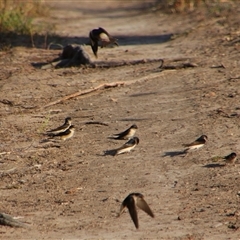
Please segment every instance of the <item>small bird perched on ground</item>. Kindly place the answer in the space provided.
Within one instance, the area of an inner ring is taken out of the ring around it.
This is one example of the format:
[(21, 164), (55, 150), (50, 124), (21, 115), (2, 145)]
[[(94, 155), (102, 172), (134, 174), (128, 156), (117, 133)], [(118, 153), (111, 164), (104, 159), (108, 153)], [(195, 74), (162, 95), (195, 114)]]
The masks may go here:
[(184, 148), (185, 147), (187, 148), (183, 151), (186, 153), (190, 150), (193, 150), (198, 149), (204, 146), (208, 138), (206, 135), (203, 135), (201, 136), (193, 142), (189, 144), (183, 144)]
[(67, 117), (66, 119), (65, 117), (65, 123), (61, 126), (51, 130), (47, 131), (47, 135), (51, 136), (59, 134), (64, 132), (69, 129), (69, 128), (71, 125), (71, 117)]
[(51, 137), (59, 137), (64, 141), (70, 138), (74, 135), (75, 129), (74, 125), (72, 125), (65, 131), (54, 135)]
[(104, 29), (100, 27), (98, 29), (94, 29), (90, 31), (89, 36), (91, 44), (91, 47), (94, 54), (96, 58), (98, 57), (97, 53), (98, 49), (98, 43), (100, 40), (101, 44), (101, 48), (105, 47), (110, 44), (114, 44), (118, 46), (117, 39), (113, 37)]
[(232, 152), (232, 153), (228, 155), (223, 158), (224, 159), (226, 164), (234, 164), (237, 158), (237, 154), (234, 152)]
[(132, 138), (122, 146), (120, 148), (116, 149), (115, 155), (123, 154), (124, 153), (129, 152), (138, 145), (139, 141), (139, 138), (138, 137), (134, 137)]
[(145, 212), (154, 219), (154, 215), (152, 211), (144, 199), (144, 196), (140, 193), (131, 193), (125, 198), (121, 205), (120, 210), (119, 217), (120, 217), (126, 207), (127, 207), (132, 220), (133, 221), (135, 226), (138, 230), (139, 226), (138, 218), (136, 205), (138, 207)]
[(135, 135), (136, 131), (138, 128), (136, 124), (133, 125), (126, 130), (120, 133), (116, 134), (115, 133), (113, 137), (109, 137), (112, 139), (119, 140), (127, 140), (131, 138)]

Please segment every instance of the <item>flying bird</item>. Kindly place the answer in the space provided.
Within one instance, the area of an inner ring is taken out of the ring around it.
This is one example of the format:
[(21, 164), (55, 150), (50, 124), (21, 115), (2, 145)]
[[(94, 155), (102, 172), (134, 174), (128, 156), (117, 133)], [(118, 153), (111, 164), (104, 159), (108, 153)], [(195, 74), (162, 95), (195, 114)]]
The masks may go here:
[(138, 128), (136, 124), (135, 124), (131, 126), (126, 130), (120, 133), (116, 134), (115, 133), (113, 137), (109, 137), (112, 139), (121, 140), (128, 140), (134, 136), (136, 132), (136, 131)]
[(124, 153), (129, 152), (138, 145), (139, 141), (139, 138), (138, 137), (134, 137), (132, 138), (122, 146), (120, 148), (116, 149), (115, 155), (118, 155)]
[(47, 133), (46, 134), (50, 136), (53, 136), (64, 132), (69, 129), (69, 128), (71, 125), (71, 117), (67, 117), (66, 119), (65, 117), (65, 123), (61, 126), (51, 130), (47, 131)]
[(136, 228), (138, 229), (139, 227), (138, 216), (137, 211), (137, 207), (144, 211), (145, 212), (154, 219), (154, 215), (152, 211), (145, 200), (144, 201), (144, 196), (140, 193), (131, 193), (125, 198), (121, 205), (120, 210), (119, 217), (120, 217), (126, 207), (127, 207), (132, 220), (133, 221)]
[(189, 151), (189, 150), (193, 150), (198, 149), (204, 146), (208, 138), (206, 135), (203, 135), (201, 136), (193, 142), (189, 144), (183, 144), (184, 148), (185, 146), (186, 148), (184, 151), (185, 153)]
[(61, 132), (57, 134), (52, 135), (51, 137), (59, 137), (64, 141), (70, 138), (74, 135), (75, 129), (74, 125), (71, 125), (66, 131), (62, 132)]
[(99, 42), (101, 42), (101, 48), (105, 47), (110, 44), (114, 44), (118, 46), (117, 39), (113, 37), (104, 29), (100, 27), (98, 29), (94, 29), (90, 31), (89, 36), (92, 50), (96, 58), (99, 56), (97, 54)]
[(225, 161), (225, 163), (230, 164), (234, 164), (237, 158), (237, 154), (234, 152), (232, 152), (232, 153), (228, 155), (223, 158)]

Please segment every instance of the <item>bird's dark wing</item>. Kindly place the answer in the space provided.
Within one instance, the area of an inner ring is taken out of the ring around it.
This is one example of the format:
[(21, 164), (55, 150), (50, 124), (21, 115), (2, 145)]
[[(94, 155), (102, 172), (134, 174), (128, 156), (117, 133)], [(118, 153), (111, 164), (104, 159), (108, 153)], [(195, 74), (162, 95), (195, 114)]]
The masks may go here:
[(139, 208), (145, 212), (150, 216), (154, 218), (154, 215), (152, 211), (146, 202), (143, 198), (137, 198), (136, 204)]
[(98, 46), (98, 42), (93, 42), (93, 44), (91, 46), (93, 52), (96, 57), (97, 57)]
[(136, 145), (136, 143), (135, 139), (130, 139), (129, 141), (124, 144), (121, 148), (125, 148), (132, 147), (135, 145)]
[(129, 129), (126, 130), (120, 133), (116, 134), (113, 135), (117, 137), (115, 137), (113, 138), (118, 139), (124, 138), (129, 132), (131, 130)]
[(191, 142), (193, 143), (186, 144), (182, 144), (183, 147), (189, 147), (197, 144), (195, 143), (197, 142)]
[(66, 131), (62, 132), (61, 131), (60, 133), (53, 135), (57, 137), (58, 136), (65, 136), (71, 133), (71, 130), (68, 128)]
[(201, 144), (203, 144), (205, 143), (197, 140), (193, 142), (188, 144), (183, 144), (184, 147), (189, 147)]
[(138, 229), (139, 225), (138, 220), (137, 211), (134, 199), (135, 198), (131, 197), (128, 202), (127, 205), (128, 210), (132, 220), (133, 221), (136, 228)]
[(52, 134), (57, 133), (55, 134), (66, 131), (70, 126), (69, 124), (65, 124), (61, 126), (51, 130), (47, 131), (47, 133), (54, 133)]
[(91, 43), (91, 47), (93, 52), (96, 57), (97, 57), (98, 45), (98, 37), (94, 36), (97, 35), (94, 33), (98, 30), (92, 30), (89, 34), (90, 41)]

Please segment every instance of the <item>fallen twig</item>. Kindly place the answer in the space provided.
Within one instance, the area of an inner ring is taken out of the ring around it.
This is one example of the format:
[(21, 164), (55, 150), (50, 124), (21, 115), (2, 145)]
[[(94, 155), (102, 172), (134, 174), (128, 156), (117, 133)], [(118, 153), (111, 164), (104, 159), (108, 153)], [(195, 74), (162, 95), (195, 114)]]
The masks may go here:
[(225, 65), (221, 63), (220, 65), (213, 65), (209, 68), (227, 68), (224, 66)]
[(109, 83), (102, 84), (92, 89), (88, 89), (84, 91), (79, 91), (75, 93), (68, 95), (60, 99), (50, 103), (42, 107), (45, 108), (63, 102), (70, 99), (74, 98), (91, 93), (102, 89), (106, 89), (108, 88), (121, 86), (125, 84), (125, 82), (114, 82), (112, 83), (107, 84)]
[(118, 87), (120, 86), (133, 84), (138, 82), (150, 80), (159, 77), (159, 72), (155, 73), (153, 73), (143, 77), (125, 82), (115, 82), (102, 84), (94, 88), (85, 90), (83, 91), (79, 91), (75, 93), (68, 95), (58, 100), (51, 102), (44, 106), (40, 107), (41, 108), (46, 108), (50, 106), (55, 105), (70, 99), (75, 98), (80, 96), (89, 94), (96, 91), (105, 89), (113, 87)]
[(150, 59), (132, 60), (120, 61), (112, 62), (114, 61), (108, 62), (99, 62), (93, 63), (89, 66), (91, 67), (100, 68), (108, 68), (119, 67), (131, 65), (145, 64), (146, 63), (160, 62), (160, 69), (163, 66), (164, 62), (164, 60), (160, 58), (161, 59)]
[(1, 99), (3, 100), (0, 100), (1, 103), (12, 106), (14, 105), (12, 101), (5, 99)]
[(188, 63), (182, 63), (175, 65), (165, 65), (161, 67), (161, 69), (166, 70), (180, 69), (189, 68), (197, 67), (198, 65), (194, 63), (186, 62)]
[[(33, 63), (33, 66), (38, 67), (42, 69), (56, 68), (60, 68), (73, 67), (73, 66), (78, 67), (82, 65), (92, 68), (108, 68), (125, 66), (132, 65), (143, 64), (147, 63), (160, 62), (160, 64), (159, 68), (166, 70), (171, 69), (177, 69), (191, 67), (196, 67), (196, 64), (190, 63), (183, 63), (179, 64), (176, 66), (165, 66), (163, 58), (153, 59), (128, 60), (124, 61), (113, 61), (109, 62), (103, 61), (93, 62), (82, 46), (73, 44), (74, 45), (68, 45), (64, 47), (63, 48), (62, 54), (58, 58), (53, 60), (49, 63)], [(175, 59), (171, 60), (171, 62), (178, 61), (183, 61), (190, 60), (186, 58), (182, 58), (180, 59)]]
[[(147, 76), (142, 77), (139, 79), (129, 81), (125, 82), (115, 82), (102, 84), (94, 88), (76, 92), (72, 94), (66, 96), (62, 98), (55, 101), (51, 102), (44, 106), (40, 107), (41, 108), (46, 108), (50, 106), (58, 104), (70, 99), (85, 95), (89, 94), (96, 91), (105, 89), (109, 88), (120, 87), (118, 86), (129, 85), (140, 81), (144, 81), (149, 80), (154, 78), (159, 77), (159, 71), (158, 73), (154, 73), (150, 74)], [(175, 66), (164, 66), (163, 64), (163, 60), (161, 59), (160, 58), (161, 62), (160, 69), (161, 71), (169, 69), (178, 69), (190, 67), (196, 67), (197, 65), (193, 63), (181, 63)], [(172, 60), (175, 61), (177, 60)]]
[(4, 213), (0, 213), (0, 225), (3, 225), (13, 227), (27, 227), (27, 225), (15, 219), (9, 215)]

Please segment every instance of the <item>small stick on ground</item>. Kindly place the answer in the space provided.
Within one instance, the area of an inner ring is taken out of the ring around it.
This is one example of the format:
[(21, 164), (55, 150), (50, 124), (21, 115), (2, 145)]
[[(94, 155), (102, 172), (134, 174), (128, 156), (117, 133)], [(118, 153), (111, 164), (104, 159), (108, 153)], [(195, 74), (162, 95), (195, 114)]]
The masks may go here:
[(13, 227), (27, 227), (27, 225), (15, 219), (9, 215), (4, 213), (0, 213), (0, 225), (3, 225)]
[(115, 82), (102, 84), (92, 89), (88, 89), (83, 91), (79, 91), (72, 94), (66, 96), (58, 100), (51, 102), (44, 106), (40, 107), (41, 108), (46, 108), (50, 106), (55, 105), (70, 99), (75, 98), (80, 96), (89, 94), (96, 91), (120, 86), (133, 84), (139, 82), (150, 80), (159, 77), (159, 72), (155, 73), (153, 73), (143, 77), (136, 79), (131, 80), (126, 82)]
[(79, 91), (75, 93), (68, 95), (60, 99), (50, 103), (42, 107), (45, 108), (63, 102), (72, 98), (74, 98), (91, 93), (99, 90), (104, 89), (116, 87), (121, 86), (125, 84), (124, 82), (115, 82), (107, 84), (109, 83), (102, 84), (98, 86), (97, 87), (92, 89), (88, 89), (84, 91)]
[[(125, 85), (128, 85), (143, 81), (151, 80), (159, 77), (159, 72), (155, 73), (153, 73), (143, 77), (125, 82), (115, 82), (102, 84), (92, 89), (88, 89), (83, 91), (79, 91), (72, 94), (66, 96), (58, 100), (51, 102), (44, 106), (40, 107), (41, 108), (46, 108), (50, 106), (58, 104), (70, 99), (85, 95), (86, 95), (99, 90), (103, 90), (105, 89), (117, 87)], [(189, 63), (185, 63), (180, 66), (180, 68), (191, 67), (197, 66), (197, 65)], [(162, 66), (163, 61), (162, 63), (161, 61), (160, 70), (165, 69), (168, 67), (166, 66)], [(177, 67), (171, 67), (171, 69), (180, 69)]]

